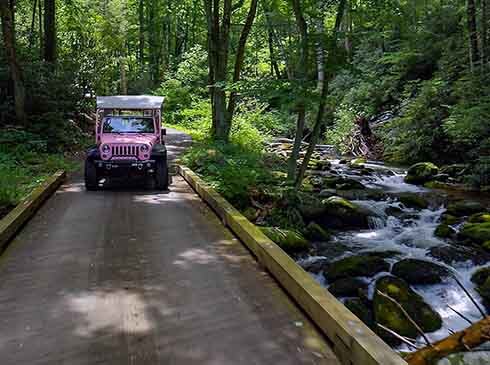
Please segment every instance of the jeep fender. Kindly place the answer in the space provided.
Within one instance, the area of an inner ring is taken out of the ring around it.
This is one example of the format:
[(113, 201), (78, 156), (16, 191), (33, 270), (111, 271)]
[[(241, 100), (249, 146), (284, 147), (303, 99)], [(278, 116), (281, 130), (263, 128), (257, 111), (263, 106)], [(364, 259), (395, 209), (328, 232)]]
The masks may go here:
[(86, 159), (92, 161), (100, 159), (100, 154), (99, 147), (97, 146), (93, 146), (89, 148), (86, 153)]
[(162, 159), (166, 160), (167, 156), (167, 150), (164, 144), (155, 144), (152, 149), (151, 154), (151, 159), (155, 160), (159, 160)]

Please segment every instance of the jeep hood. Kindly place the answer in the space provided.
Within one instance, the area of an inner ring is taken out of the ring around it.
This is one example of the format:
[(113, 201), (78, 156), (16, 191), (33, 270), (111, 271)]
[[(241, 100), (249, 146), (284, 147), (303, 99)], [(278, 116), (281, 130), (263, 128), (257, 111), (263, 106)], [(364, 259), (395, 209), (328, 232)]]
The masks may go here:
[(127, 134), (117, 134), (101, 134), (101, 143), (104, 144), (148, 144), (152, 146), (156, 143), (158, 139), (156, 135), (150, 134), (146, 134), (148, 135), (142, 134), (133, 133)]

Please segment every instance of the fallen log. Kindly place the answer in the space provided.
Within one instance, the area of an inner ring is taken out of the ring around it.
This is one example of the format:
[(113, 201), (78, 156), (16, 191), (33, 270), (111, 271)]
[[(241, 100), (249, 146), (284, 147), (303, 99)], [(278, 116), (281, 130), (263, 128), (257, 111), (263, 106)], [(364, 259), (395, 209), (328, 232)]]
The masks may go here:
[(447, 356), (453, 353), (469, 351), (490, 340), (490, 316), (487, 317), (475, 323), (464, 330), (455, 333), (431, 345), (418, 350), (408, 355), (405, 359), (409, 365), (434, 365), (438, 360)]

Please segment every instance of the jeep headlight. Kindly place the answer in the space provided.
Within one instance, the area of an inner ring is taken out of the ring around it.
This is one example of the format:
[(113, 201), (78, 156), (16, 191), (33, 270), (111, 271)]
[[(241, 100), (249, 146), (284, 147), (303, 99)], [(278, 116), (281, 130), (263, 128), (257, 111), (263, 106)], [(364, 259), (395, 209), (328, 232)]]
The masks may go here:
[(107, 153), (111, 152), (110, 151), (110, 146), (106, 144), (105, 143), (102, 147), (102, 152)]
[(145, 153), (149, 151), (149, 146), (147, 144), (143, 144), (141, 147), (141, 151)]

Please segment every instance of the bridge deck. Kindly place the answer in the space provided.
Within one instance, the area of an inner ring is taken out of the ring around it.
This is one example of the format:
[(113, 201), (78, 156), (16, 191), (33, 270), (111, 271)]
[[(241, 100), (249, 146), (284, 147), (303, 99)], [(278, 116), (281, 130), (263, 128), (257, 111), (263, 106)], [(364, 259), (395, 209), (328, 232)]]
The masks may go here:
[[(69, 179), (24, 228), (0, 258), (0, 357), (2, 364), (300, 364), (339, 364), (325, 340), (270, 276), (260, 268), (249, 253), (218, 220), (181, 178), (176, 178), (169, 193), (139, 190), (122, 190), (86, 192), (80, 178), (75, 176)], [(179, 136), (169, 135), (170, 143)], [(174, 153), (179, 149), (175, 143)]]

